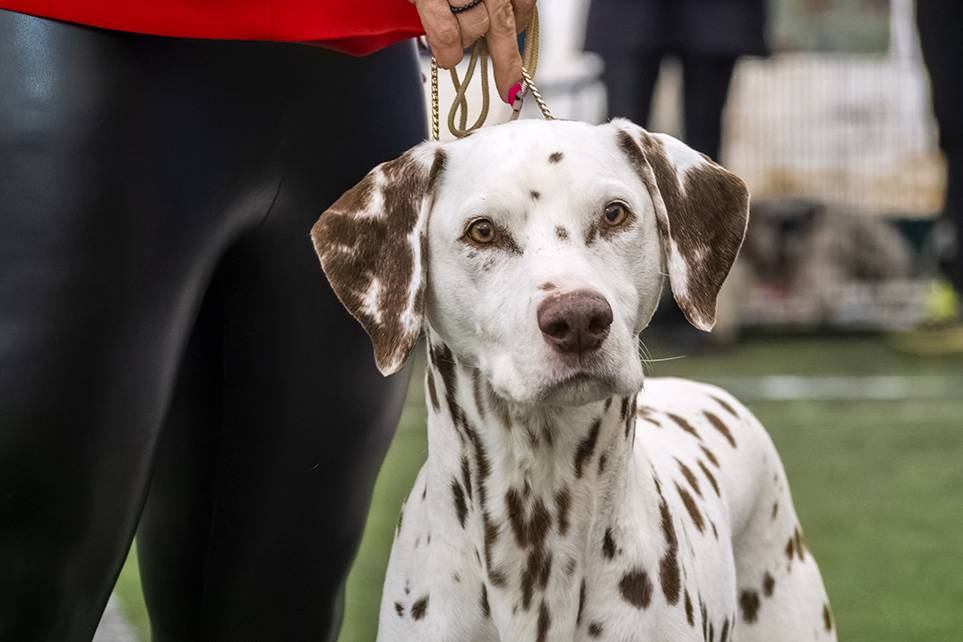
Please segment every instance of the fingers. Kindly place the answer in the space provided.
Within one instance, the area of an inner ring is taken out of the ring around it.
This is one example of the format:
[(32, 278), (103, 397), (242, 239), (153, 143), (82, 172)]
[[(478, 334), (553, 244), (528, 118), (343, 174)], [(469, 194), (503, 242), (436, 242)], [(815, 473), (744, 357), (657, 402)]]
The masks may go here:
[(492, 63), (495, 82), (498, 93), (504, 102), (508, 102), (509, 94), (512, 87), (521, 82), (522, 78), (521, 70), (522, 64), (517, 41), (517, 30), (513, 6), (511, 0), (486, 0), (485, 5), (488, 11), (490, 24), (487, 37), (487, 41)]
[[(461, 35), (461, 43), (463, 48), (467, 48), (479, 38), (487, 33), (489, 29), (490, 22), (488, 13), (482, 3), (480, 3), (470, 9), (456, 14), (456, 18), (460, 27)], [(470, 0), (451, 0), (451, 6), (464, 6), (468, 4)]]
[(530, 24), (536, 4), (536, 0), (512, 0), (516, 25), (519, 32), (525, 30)]
[(415, 5), (424, 28), (430, 46), (439, 66), (446, 69), (456, 66), (462, 57), (462, 39), (459, 21), (451, 11), (447, 0), (416, 0)]

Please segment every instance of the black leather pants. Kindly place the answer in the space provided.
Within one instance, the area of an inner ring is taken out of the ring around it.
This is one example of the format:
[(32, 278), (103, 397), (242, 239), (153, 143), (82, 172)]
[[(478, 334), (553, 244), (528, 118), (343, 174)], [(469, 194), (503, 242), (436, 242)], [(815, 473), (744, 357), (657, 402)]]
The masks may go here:
[(383, 378), (376, 372), (368, 340), (330, 292), (307, 235), (318, 214), (376, 163), (394, 157), (424, 136), (420, 79), (411, 45), (402, 45), (360, 60), (301, 45), (160, 38), (91, 29), (0, 11), (0, 640), (22, 642), (90, 640), (135, 530), (155, 641), (295, 641), (324, 640), (340, 621), (337, 598), (360, 538), (376, 474), (396, 424), (408, 377)]

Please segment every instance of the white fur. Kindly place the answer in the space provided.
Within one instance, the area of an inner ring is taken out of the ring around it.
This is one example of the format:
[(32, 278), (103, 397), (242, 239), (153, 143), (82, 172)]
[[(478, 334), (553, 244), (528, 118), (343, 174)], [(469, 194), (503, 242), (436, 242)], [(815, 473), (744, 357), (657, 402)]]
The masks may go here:
[[(801, 541), (785, 474), (768, 435), (754, 417), (727, 393), (702, 384), (672, 379), (644, 379), (637, 343), (658, 302), (665, 262), (655, 218), (657, 209), (638, 175), (617, 146), (617, 127), (529, 121), (488, 129), (445, 147), (446, 166), (434, 197), (428, 232), (430, 255), (427, 290), (428, 339), (431, 346), (427, 389), (429, 453), (405, 506), (388, 567), (380, 613), (380, 641), (551, 640), (687, 640), (722, 639), (723, 626), (728, 640), (780, 642), (835, 639), (835, 626), (825, 627), (826, 595), (811, 553), (786, 555), (787, 541)], [(593, 289), (608, 300), (615, 320), (597, 356), (575, 364), (561, 358), (540, 335), (535, 312), (544, 297), (580, 289)], [(475, 247), (462, 239), (469, 221), (486, 216), (512, 238), (519, 251)], [(628, 204), (636, 219), (621, 232), (588, 242), (585, 231), (598, 220), (607, 202), (618, 199)], [(548, 523), (538, 539), (521, 541), (513, 524), (511, 497), (521, 497), (525, 519), (545, 507)], [(682, 173), (705, 160), (672, 138), (659, 137)], [(544, 585), (525, 585), (534, 550), (549, 558)], [(680, 579), (677, 594), (671, 583), (673, 560)], [(563, 383), (576, 371), (586, 376), (576, 383)], [(459, 490), (465, 505), (462, 516), (457, 509)], [(564, 155), (558, 163), (547, 160), (555, 151)], [(687, 493), (699, 517), (689, 514)], [(686, 594), (695, 614), (686, 612)]]

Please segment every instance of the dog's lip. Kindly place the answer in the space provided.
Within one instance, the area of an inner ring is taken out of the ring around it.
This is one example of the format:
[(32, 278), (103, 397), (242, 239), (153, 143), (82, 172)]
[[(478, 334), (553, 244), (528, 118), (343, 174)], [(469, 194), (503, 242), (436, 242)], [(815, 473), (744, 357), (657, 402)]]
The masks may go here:
[(545, 393), (549, 394), (563, 387), (593, 382), (605, 384), (611, 383), (612, 377), (609, 375), (585, 369), (579, 369), (567, 373), (553, 381), (545, 387)]

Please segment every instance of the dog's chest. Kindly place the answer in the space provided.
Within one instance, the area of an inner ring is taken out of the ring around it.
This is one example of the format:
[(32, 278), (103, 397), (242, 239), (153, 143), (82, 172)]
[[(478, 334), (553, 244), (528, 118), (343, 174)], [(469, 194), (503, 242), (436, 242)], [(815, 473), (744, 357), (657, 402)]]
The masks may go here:
[[(701, 532), (696, 526), (668, 470), (655, 495), (644, 497), (645, 488), (606, 524), (579, 524), (575, 514), (563, 536), (556, 525), (545, 537), (543, 549), (536, 557), (507, 533), (500, 533), (499, 546), (488, 552), (462, 537), (463, 526), (445, 517), (450, 498), (430, 496), (424, 469), (418, 478), (405, 509), (386, 580), (381, 619), (381, 639), (480, 640), (521, 639), (539, 640), (648, 639), (700, 640), (716, 614), (716, 629), (735, 612), (735, 575), (727, 520), (722, 504), (700, 498)], [(485, 560), (490, 554), (499, 560), (494, 585)], [(651, 463), (658, 479), (663, 463)], [(552, 635), (539, 638), (544, 629)]]

